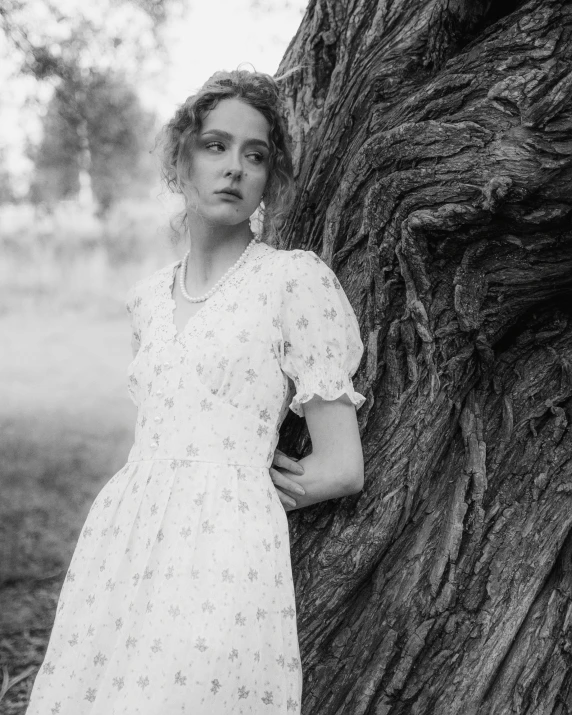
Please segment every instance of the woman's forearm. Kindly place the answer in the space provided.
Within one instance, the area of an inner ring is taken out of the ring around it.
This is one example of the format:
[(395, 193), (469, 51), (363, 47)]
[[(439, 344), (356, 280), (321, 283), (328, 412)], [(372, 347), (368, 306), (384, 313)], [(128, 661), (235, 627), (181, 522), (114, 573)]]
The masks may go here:
[(298, 461), (304, 468), (304, 475), (295, 475), (294, 480), (305, 489), (305, 495), (292, 494), (297, 506), (284, 505), (285, 510), (289, 511), (306, 507), (319, 502), (331, 499), (344, 497), (361, 491), (356, 487), (357, 482), (352, 476), (344, 471), (343, 466), (333, 464), (326, 459), (313, 453)]

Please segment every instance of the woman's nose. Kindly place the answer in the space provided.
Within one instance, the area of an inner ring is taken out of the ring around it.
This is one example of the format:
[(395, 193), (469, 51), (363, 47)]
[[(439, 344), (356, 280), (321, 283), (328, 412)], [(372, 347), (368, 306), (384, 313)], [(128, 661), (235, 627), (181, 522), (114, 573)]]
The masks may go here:
[(226, 175), (231, 175), (237, 177), (241, 176), (243, 169), (241, 160), (239, 155), (237, 153), (236, 155), (229, 151), (229, 159), (226, 171)]

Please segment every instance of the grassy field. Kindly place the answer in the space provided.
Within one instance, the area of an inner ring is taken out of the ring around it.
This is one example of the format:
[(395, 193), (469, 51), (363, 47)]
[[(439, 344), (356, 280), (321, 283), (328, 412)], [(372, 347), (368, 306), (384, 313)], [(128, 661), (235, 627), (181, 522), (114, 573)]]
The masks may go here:
[(169, 240), (168, 221), (174, 210), (166, 198), (163, 203), (150, 197), (149, 201), (122, 201), (104, 217), (96, 216), (72, 202), (63, 202), (51, 209), (22, 204), (0, 206), (0, 464), (0, 710), (0, 715), (23, 715), (34, 677), (43, 658), (55, 614), (58, 597), (78, 536), (93, 499), (110, 477), (124, 464), (132, 441), (136, 410), (128, 397), (126, 369), (130, 359), (130, 329), (124, 303), (126, 291), (133, 282), (176, 258)]
[(126, 314), (102, 315), (73, 311), (60, 315), (30, 311), (19, 314), (11, 312), (0, 317), (0, 376), (0, 444), (1, 466), (0, 537), (0, 662), (3, 672), (0, 711), (3, 715), (23, 715), (35, 674), (42, 660), (53, 621), (58, 595), (80, 530), (93, 499), (106, 481), (123, 465), (132, 442), (135, 411), (126, 390), (126, 368), (130, 358), (130, 334)]

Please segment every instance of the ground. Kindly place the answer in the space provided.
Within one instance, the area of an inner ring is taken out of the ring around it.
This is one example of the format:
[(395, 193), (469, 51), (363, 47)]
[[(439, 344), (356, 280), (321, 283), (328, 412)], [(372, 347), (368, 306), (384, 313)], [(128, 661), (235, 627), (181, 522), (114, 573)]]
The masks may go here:
[(2, 348), (0, 355), (0, 439), (2, 500), (0, 504), (0, 663), (4, 678), (0, 686), (0, 714), (23, 715), (38, 666), (42, 661), (53, 622), (59, 592), (82, 525), (94, 497), (109, 478), (124, 464), (132, 441), (135, 411), (126, 389), (126, 369), (130, 359), (130, 338), (127, 316), (69, 312), (61, 316), (35, 311), (23, 315), (11, 312), (0, 317)]

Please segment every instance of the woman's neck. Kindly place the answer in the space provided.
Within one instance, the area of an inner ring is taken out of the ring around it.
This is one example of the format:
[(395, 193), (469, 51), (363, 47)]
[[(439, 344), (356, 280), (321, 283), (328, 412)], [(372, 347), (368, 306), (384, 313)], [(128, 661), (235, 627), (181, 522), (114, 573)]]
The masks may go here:
[(187, 285), (194, 289), (192, 294), (200, 294), (206, 290), (214, 283), (238, 260), (253, 237), (248, 221), (236, 226), (211, 226), (207, 224), (189, 221), (188, 225), (187, 248), (190, 248), (190, 258), (187, 270)]

